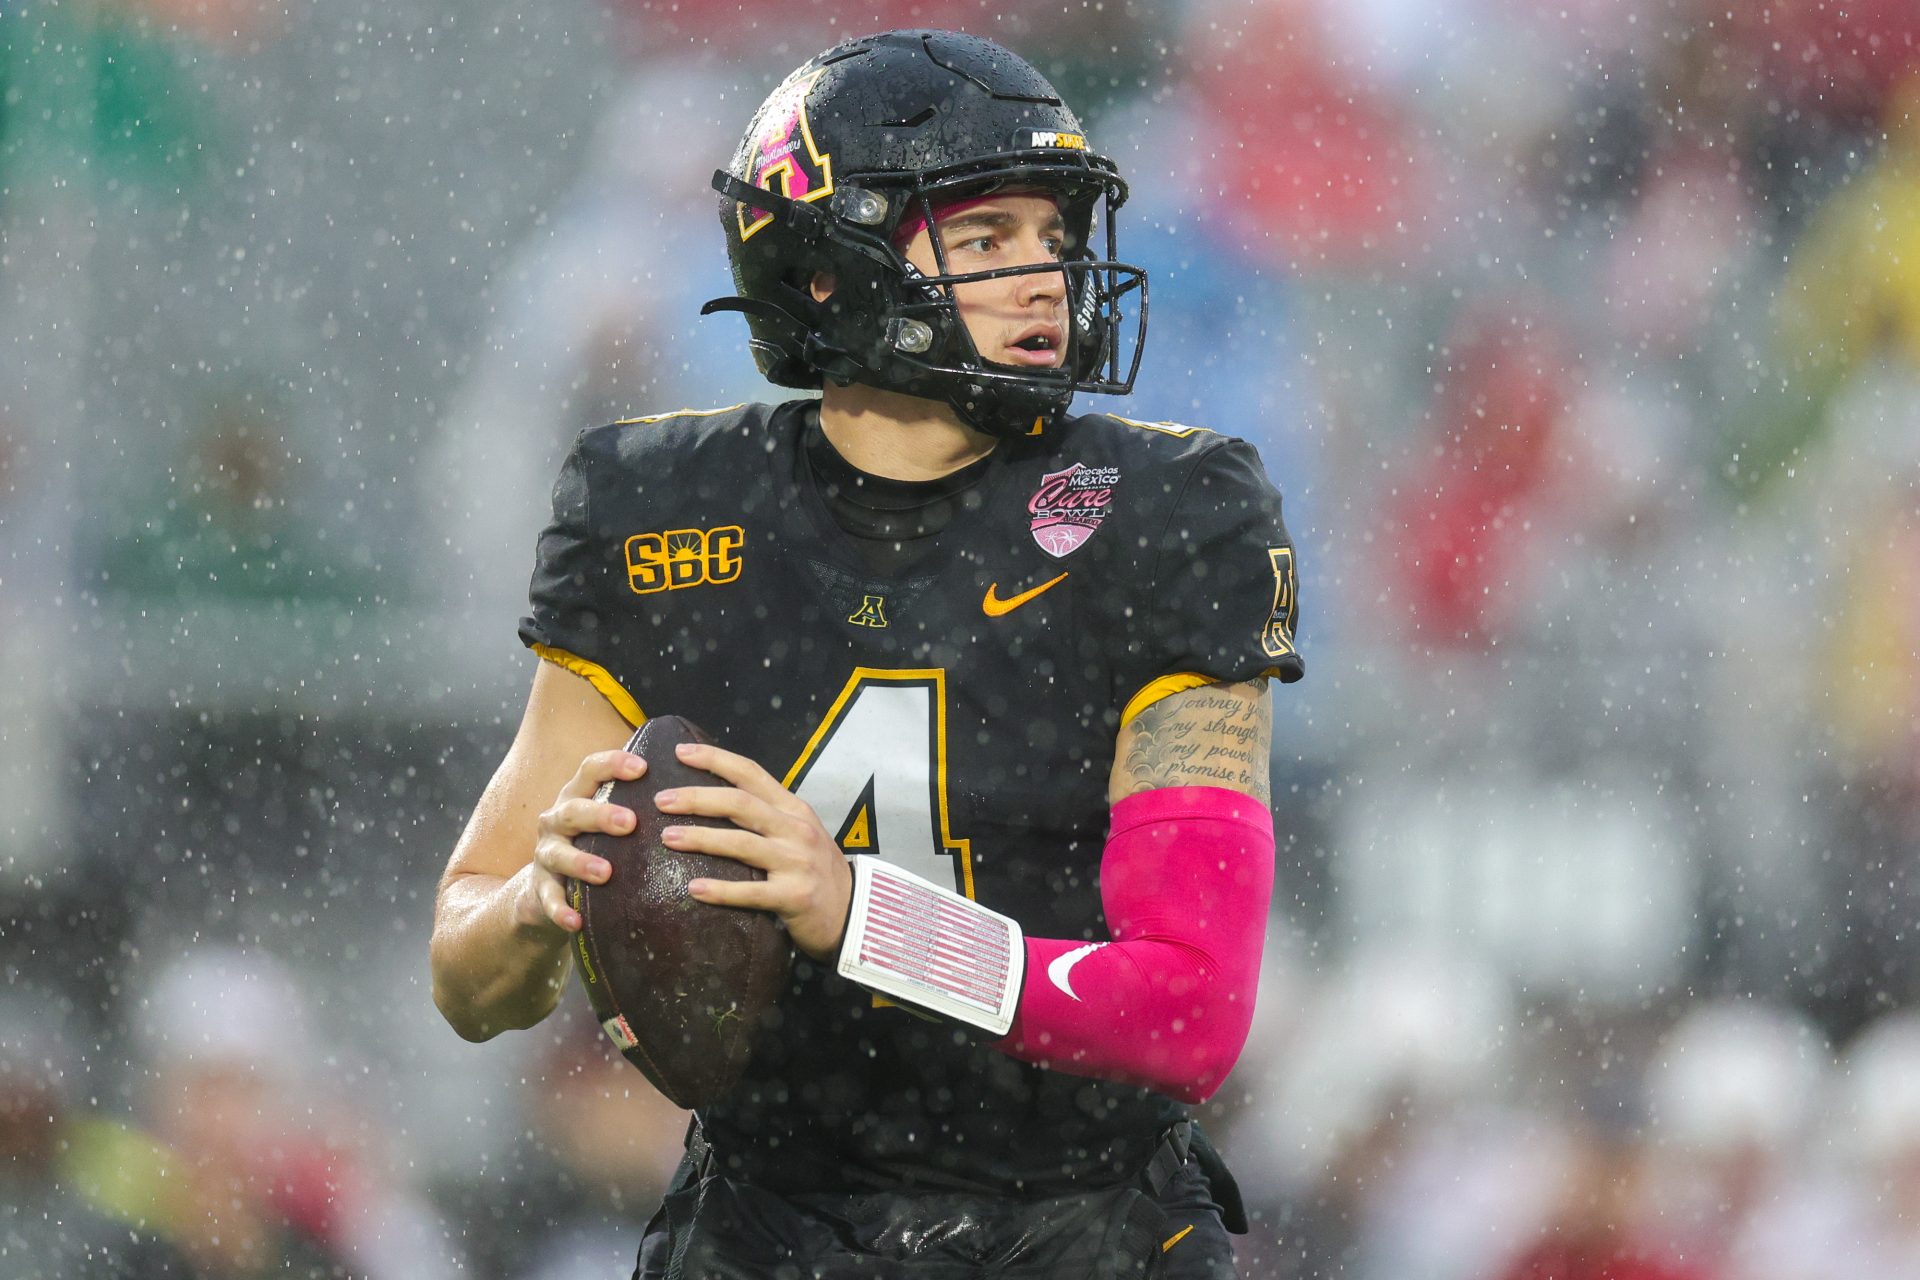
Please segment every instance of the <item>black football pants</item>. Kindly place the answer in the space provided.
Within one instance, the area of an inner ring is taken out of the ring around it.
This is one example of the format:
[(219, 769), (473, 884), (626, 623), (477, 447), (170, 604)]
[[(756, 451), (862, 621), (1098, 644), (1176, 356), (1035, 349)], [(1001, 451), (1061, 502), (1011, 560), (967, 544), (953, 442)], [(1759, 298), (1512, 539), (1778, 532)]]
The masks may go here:
[(1190, 1155), (1169, 1173), (1140, 1179), (1142, 1184), (1038, 1202), (945, 1192), (781, 1196), (716, 1178), (699, 1179), (692, 1159), (684, 1163), (666, 1203), (648, 1225), (633, 1280), (960, 1280), (986, 1275), (1010, 1280), (1102, 1280), (1123, 1275), (1158, 1280), (1230, 1280), (1236, 1276), (1229, 1237), (1206, 1174)]

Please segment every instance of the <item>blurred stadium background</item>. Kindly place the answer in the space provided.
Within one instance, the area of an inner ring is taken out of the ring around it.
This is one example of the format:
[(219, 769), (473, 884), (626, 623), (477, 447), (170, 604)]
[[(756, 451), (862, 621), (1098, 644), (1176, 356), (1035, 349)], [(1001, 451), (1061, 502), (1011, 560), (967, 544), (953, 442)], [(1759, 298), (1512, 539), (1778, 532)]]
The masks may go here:
[(0, 1237), (0, 1276), (80, 1276), (103, 1238), (141, 1275), (624, 1276), (685, 1124), (575, 1016), (477, 1048), (457, 1041), (430, 1006), (424, 952), (435, 876), (516, 720), (533, 663), (513, 634), (548, 484), (574, 431), (619, 416), (762, 396), (737, 319), (694, 314), (728, 286), (706, 178), (778, 76), (840, 35), (900, 25), (950, 25), (1002, 38), (1050, 73), (1134, 183), (1121, 245), (1153, 274), (1153, 325), (1132, 415), (1190, 421), (1253, 438), (1285, 493), (1302, 552), (1306, 683), (1277, 693), (1281, 881), (1256, 1039), (1222, 1096), (1205, 1108), (1257, 1210), (1245, 1274), (1345, 1280), (1892, 1280), (1920, 1265), (1920, 5), (1913, 0), (1214, 0), (1069, 2), (1013, 18), (978, 0), (271, 4), (258, 0), (0, 0)]

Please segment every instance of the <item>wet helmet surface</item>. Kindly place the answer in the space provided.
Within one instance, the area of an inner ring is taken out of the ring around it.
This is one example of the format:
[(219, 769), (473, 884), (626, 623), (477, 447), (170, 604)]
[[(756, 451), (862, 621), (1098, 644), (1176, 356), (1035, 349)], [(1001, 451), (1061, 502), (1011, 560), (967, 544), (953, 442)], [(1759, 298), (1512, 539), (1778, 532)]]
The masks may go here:
[[(809, 61), (786, 78), (756, 113), (728, 168), (713, 176), (738, 296), (709, 303), (707, 309), (745, 312), (756, 362), (770, 381), (793, 388), (855, 381), (951, 404), (963, 420), (988, 432), (1022, 432), (1065, 410), (1075, 392), (1126, 393), (1137, 369), (1147, 319), (1144, 272), (1117, 261), (1114, 215), (1127, 193), (1113, 162), (1089, 148), (1079, 121), (1041, 74), (1017, 55), (983, 38), (942, 31), (899, 31), (847, 41)], [(922, 274), (894, 244), (901, 225), (933, 224), (935, 212), (952, 201), (1005, 190), (1050, 194), (1061, 209), (1067, 232), (1063, 260), (967, 274), (951, 274), (935, 236), (936, 274)], [(1062, 368), (1024, 368), (988, 362), (977, 352), (953, 301), (955, 284), (1036, 272), (1065, 273), (1072, 333)], [(808, 287), (822, 273), (835, 281), (830, 297), (817, 302)]]

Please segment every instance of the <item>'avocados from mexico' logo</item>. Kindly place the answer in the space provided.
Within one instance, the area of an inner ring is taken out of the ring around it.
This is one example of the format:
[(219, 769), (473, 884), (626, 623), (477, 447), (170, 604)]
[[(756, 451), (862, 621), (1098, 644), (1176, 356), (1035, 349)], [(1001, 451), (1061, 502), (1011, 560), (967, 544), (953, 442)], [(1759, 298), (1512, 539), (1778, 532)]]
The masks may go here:
[(1086, 544), (1109, 513), (1121, 473), (1116, 467), (1090, 467), (1076, 462), (1068, 468), (1043, 476), (1040, 486), (1028, 503), (1033, 538), (1041, 549), (1055, 558), (1063, 558)]

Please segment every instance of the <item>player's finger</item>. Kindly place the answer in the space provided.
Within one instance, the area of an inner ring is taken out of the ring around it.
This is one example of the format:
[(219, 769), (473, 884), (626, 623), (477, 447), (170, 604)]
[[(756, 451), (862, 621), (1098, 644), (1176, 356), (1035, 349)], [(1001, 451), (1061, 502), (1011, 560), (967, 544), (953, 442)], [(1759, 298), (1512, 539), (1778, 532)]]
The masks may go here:
[(590, 754), (584, 758), (573, 776), (561, 790), (562, 797), (590, 797), (602, 783), (612, 779), (632, 779), (640, 777), (647, 766), (642, 758), (621, 748)]
[(780, 813), (764, 800), (737, 787), (682, 787), (660, 792), (655, 799), (656, 806), (664, 813), (696, 815), (727, 820), (742, 828), (763, 835), (774, 835), (780, 824)]
[(551, 877), (545, 877), (538, 882), (537, 891), (542, 907), (548, 918), (558, 927), (570, 933), (577, 933), (583, 926), (582, 916), (568, 904), (566, 891), (561, 882)]
[(738, 788), (769, 802), (791, 794), (759, 764), (749, 758), (710, 744), (689, 742), (677, 746), (678, 757), (686, 764), (712, 773)]
[(552, 876), (573, 878), (597, 884), (606, 883), (611, 875), (611, 865), (605, 860), (582, 850), (557, 835), (550, 835), (537, 842), (534, 861)]
[(767, 881), (729, 881), (710, 879), (695, 879), (689, 883), (689, 893), (699, 901), (713, 905), (766, 911), (779, 916), (782, 903), (777, 888)]
[(615, 835), (626, 835), (634, 829), (636, 817), (632, 810), (624, 806), (578, 797), (559, 801), (542, 815), (542, 829), (564, 837), (587, 832), (603, 832)]
[(713, 773), (740, 790), (763, 801), (774, 811), (802, 823), (818, 822), (813, 810), (753, 760), (710, 744), (686, 743), (677, 748), (682, 761)]
[(771, 871), (785, 862), (774, 843), (757, 834), (740, 829), (697, 826), (670, 826), (662, 830), (662, 842), (678, 851), (706, 853), (729, 858), (764, 871)]

